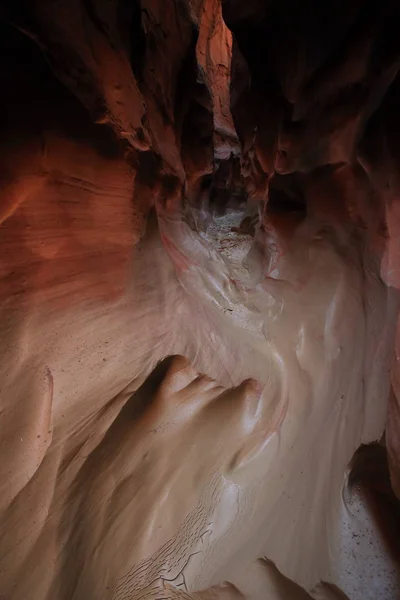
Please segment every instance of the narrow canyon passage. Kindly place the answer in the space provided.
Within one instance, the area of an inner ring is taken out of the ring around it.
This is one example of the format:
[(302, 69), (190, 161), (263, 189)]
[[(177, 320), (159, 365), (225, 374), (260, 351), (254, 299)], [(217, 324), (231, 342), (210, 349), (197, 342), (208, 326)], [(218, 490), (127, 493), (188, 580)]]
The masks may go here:
[(400, 278), (398, 185), (399, 9), (389, 2), (358, 1), (336, 4), (222, 0), (13, 0), (0, 9), (1, 134), (0, 183), (0, 444), (0, 598), (15, 600), (307, 600), (397, 600), (400, 592), (400, 388), (398, 315)]

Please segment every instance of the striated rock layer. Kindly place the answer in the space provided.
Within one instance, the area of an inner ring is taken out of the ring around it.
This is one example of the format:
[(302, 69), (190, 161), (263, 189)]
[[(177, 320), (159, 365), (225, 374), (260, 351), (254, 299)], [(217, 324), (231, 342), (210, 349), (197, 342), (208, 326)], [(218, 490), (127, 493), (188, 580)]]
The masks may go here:
[(151, 600), (315, 599), (392, 600), (398, 597), (400, 460), (398, 292), (400, 285), (398, 182), (399, 8), (386, 0), (326, 3), (254, 0), (14, 0), (1, 6), (1, 51), (0, 270), (1, 377), (0, 408), (0, 597), (15, 600)]

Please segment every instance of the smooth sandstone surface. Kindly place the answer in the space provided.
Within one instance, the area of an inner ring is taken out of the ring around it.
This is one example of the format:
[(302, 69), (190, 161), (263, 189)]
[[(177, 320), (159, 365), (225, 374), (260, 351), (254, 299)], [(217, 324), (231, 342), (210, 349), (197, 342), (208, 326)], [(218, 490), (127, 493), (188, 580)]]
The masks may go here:
[[(385, 424), (385, 404), (378, 400), (389, 391), (390, 352), (396, 303), (392, 293), (380, 282), (367, 258), (364, 264), (355, 244), (340, 245), (332, 231), (322, 236), (323, 223), (305, 223), (271, 277), (265, 276), (265, 255), (247, 275), (255, 280), (230, 282), (218, 262), (218, 252), (208, 263), (217, 269), (192, 264), (178, 274), (161, 242), (155, 219), (150, 219), (144, 239), (135, 247), (126, 294), (119, 300), (53, 311), (23, 307), (8, 321), (2, 355), (4, 449), (2, 503), (2, 587), (8, 597), (25, 598), (33, 587), (40, 598), (113, 598), (170, 597), (230, 581), (236, 588), (213, 589), (209, 594), (262, 598), (268, 589), (278, 598), (288, 584), (263, 557), (273, 560), (283, 573), (309, 590), (321, 580), (339, 585), (353, 598), (374, 598), (383, 585), (394, 599), (395, 576), (382, 557), (386, 549), (369, 534), (368, 513), (360, 525), (346, 479), (346, 468), (358, 446), (380, 438)], [(380, 581), (373, 587), (362, 572), (362, 551), (373, 539), (374, 551), (367, 556)], [(359, 535), (359, 548), (345, 528)], [(348, 555), (359, 553), (350, 570)], [(178, 221), (187, 237), (194, 233)], [(201, 249), (195, 249), (195, 258), (201, 263)]]
[[(400, 464), (399, 432), (398, 228), (394, 145), (385, 120), (394, 104), (399, 61), (389, 33), (360, 2), (330, 16), (343, 45), (339, 48), (315, 24), (290, 4), (291, 19), (259, 2), (225, 2), (74, 2), (36, 2), (18, 14), (10, 2), (3, 12), (0, 65), (4, 91), (1, 98), (0, 285), (0, 598), (16, 600), (191, 600), (307, 600), (395, 600), (398, 596)], [(375, 110), (376, 118), (364, 139), (360, 133)], [(281, 117), (289, 102), (292, 116)]]

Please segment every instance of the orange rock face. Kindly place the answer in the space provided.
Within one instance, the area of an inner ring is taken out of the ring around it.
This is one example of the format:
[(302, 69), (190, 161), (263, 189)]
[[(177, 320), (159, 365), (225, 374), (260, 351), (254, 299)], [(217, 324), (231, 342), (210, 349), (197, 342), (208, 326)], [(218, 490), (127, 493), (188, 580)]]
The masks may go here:
[[(344, 598), (339, 586), (354, 600), (392, 600), (399, 549), (392, 531), (398, 526), (400, 489), (400, 328), (395, 329), (400, 281), (400, 116), (400, 75), (399, 8), (389, 1), (286, 2), (255, 0), (7, 0), (0, 10), (0, 124), (0, 325), (3, 339), (0, 344), (0, 441), (2, 449), (0, 515), (0, 598), (50, 600), (99, 598), (170, 599), (297, 598)], [(348, 514), (337, 525), (342, 490), (359, 509), (367, 548), (360, 556), (348, 540)], [(374, 558), (375, 577), (370, 586), (362, 584), (367, 563)]]

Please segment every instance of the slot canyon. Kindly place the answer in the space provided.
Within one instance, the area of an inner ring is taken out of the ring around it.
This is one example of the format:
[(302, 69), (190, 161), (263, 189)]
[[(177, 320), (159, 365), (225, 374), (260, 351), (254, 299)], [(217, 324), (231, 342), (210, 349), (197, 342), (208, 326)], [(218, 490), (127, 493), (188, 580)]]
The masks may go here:
[(400, 596), (400, 197), (400, 3), (389, 0), (4, 0), (0, 5), (1, 148), (0, 165), (0, 600), (398, 600)]

